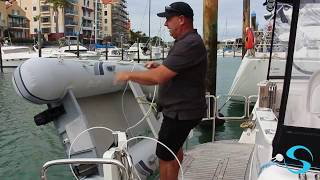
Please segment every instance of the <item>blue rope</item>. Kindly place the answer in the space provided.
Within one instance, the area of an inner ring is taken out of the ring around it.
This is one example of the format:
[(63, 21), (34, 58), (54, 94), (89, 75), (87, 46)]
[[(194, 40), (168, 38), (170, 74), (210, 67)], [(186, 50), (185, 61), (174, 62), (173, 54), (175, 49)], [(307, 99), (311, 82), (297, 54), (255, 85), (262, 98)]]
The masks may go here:
[(261, 166), (258, 174), (259, 176), (261, 174), (263, 170), (273, 165), (277, 165), (276, 164), (274, 161), (276, 160), (272, 160), (272, 161), (266, 163)]

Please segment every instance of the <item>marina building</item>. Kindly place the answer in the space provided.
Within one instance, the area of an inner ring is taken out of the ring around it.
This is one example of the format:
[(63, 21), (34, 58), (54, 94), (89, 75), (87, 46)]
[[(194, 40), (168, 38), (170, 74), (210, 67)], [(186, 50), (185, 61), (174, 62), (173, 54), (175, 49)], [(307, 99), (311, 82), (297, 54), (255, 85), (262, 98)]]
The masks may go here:
[[(28, 30), (28, 36), (33, 37), (37, 36), (39, 28), (47, 41), (53, 41), (63, 37), (68, 38), (75, 38), (79, 32), (81, 40), (94, 43), (95, 37), (95, 28), (97, 28), (97, 43), (101, 43), (104, 38), (108, 39), (108, 41), (119, 42), (123, 39), (123, 42), (127, 42), (129, 34), (129, 28), (128, 24), (129, 20), (127, 9), (127, 0), (113, 0), (108, 1), (104, 0), (82, 0), (67, 0), (67, 4), (64, 8), (56, 7), (51, 3), (46, 0), (24, 0), (15, 2), (19, 5), (17, 7), (22, 10), (19, 16), (25, 15), (25, 20), (21, 21), (25, 24), (20, 24), (23, 28)], [(18, 18), (16, 12), (13, 18)]]
[(0, 33), (1, 37), (5, 37), (4, 36), (12, 38), (21, 39), (26, 39), (30, 37), (30, 19), (27, 17), (26, 10), (21, 8), (16, 1), (11, 5), (13, 6), (6, 7), (5, 2), (1, 1), (0, 2)]

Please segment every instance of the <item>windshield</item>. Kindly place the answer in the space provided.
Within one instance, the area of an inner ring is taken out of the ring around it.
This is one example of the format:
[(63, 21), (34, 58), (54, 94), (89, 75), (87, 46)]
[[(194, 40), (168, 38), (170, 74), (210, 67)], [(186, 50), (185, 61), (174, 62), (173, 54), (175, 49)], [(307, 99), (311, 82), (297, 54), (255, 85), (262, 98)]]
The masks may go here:
[[(292, 16), (288, 19), (291, 26), (289, 36), (288, 51), (285, 66), (285, 73), (283, 85), (278, 87), (282, 92), (281, 104), (279, 114), (277, 129), (273, 142), (273, 156), (280, 154), (286, 155), (289, 149), (297, 145), (302, 146), (310, 150), (315, 157), (320, 157), (320, 147), (318, 143), (320, 135), (320, 105), (319, 101), (320, 97), (320, 58), (319, 54), (320, 40), (319, 30), (320, 24), (319, 18), (320, 12), (320, 0), (280, 0), (292, 3)], [(303, 159), (310, 162), (311, 169), (320, 170), (320, 163), (319, 159), (312, 159), (310, 153), (300, 150), (294, 154), (297, 159)], [(302, 167), (301, 163), (295, 159), (284, 156), (285, 159), (284, 164), (289, 166)]]
[(295, 43), (291, 76), (290, 88), (289, 93), (284, 124), (297, 127), (320, 128), (320, 106), (318, 102), (320, 98), (320, 25), (320, 0), (316, 1), (302, 0), (300, 6), (298, 23), (297, 24), (297, 30), (295, 39)]

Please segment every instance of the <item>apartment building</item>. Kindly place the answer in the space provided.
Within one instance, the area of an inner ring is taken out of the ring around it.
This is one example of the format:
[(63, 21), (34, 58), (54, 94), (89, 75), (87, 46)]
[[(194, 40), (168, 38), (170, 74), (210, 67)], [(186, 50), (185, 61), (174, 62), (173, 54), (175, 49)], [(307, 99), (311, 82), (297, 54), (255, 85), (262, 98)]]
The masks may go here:
[(94, 19), (95, 1), (91, 0), (80, 0), (80, 8), (81, 26), (81, 33), (80, 31), (81, 37), (85, 40), (91, 40), (94, 34)]
[(117, 0), (117, 3), (112, 4), (111, 12), (112, 34), (112, 40), (116, 42), (120, 42), (122, 36), (122, 40), (124, 43), (128, 42), (129, 38), (129, 15), (127, 11), (127, 0)]
[(24, 38), (29, 38), (30, 31), (29, 20), (26, 15), (25, 9), (23, 9), (19, 6), (17, 2), (14, 2), (12, 6), (8, 7), (6, 7), (5, 2), (1, 1), (0, 2), (0, 33), (1, 37), (5, 37), (4, 36), (12, 38), (21, 38), (26, 39)]
[(20, 7), (26, 10), (27, 17), (31, 19), (30, 26), (31, 31), (30, 32), (31, 36), (36, 36), (40, 28), (42, 34), (44, 34), (45, 39), (49, 41), (56, 40), (62, 37), (71, 38), (76, 38), (78, 33), (80, 32), (81, 39), (87, 39), (91, 38), (93, 32), (94, 10), (94, 0), (68, 0), (68, 5), (63, 8), (58, 8), (57, 12), (54, 9), (53, 4), (47, 2), (47, 0), (25, 0), (21, 1), (18, 1)]
[(110, 4), (104, 4), (103, 7), (103, 11), (102, 28), (103, 36), (109, 40), (107, 41), (111, 41), (112, 33), (112, 18), (111, 14), (112, 15), (111, 11), (112, 5)]
[[(129, 19), (128, 17), (128, 13), (126, 10), (127, 6), (126, 5), (126, 0), (116, 0), (110, 1), (113, 3), (111, 4), (104, 4), (102, 0), (98, 0), (97, 7), (93, 7), (95, 9), (97, 8), (97, 14), (95, 14), (94, 13), (94, 17), (97, 15), (97, 35), (98, 43), (101, 43), (103, 39), (107, 39), (108, 41), (119, 42), (120, 42), (120, 37), (123, 36), (123, 39), (125, 43), (128, 38), (129, 33), (128, 26)], [(95, 22), (93, 22), (94, 27), (93, 32), (95, 28)]]
[[(40, 29), (46, 40), (50, 41), (58, 39), (62, 37), (71, 38), (75, 39), (78, 33), (80, 33), (80, 39), (84, 41), (93, 43), (95, 38), (95, 28), (97, 28), (97, 43), (101, 43), (104, 38), (108, 37), (115, 42), (120, 42), (122, 36), (123, 42), (127, 42), (129, 34), (128, 23), (129, 21), (127, 9), (127, 0), (113, 0), (113, 4), (103, 4), (102, 0), (66, 0), (69, 2), (67, 6), (63, 8), (58, 8), (58, 12), (54, 10), (53, 5), (46, 0), (18, 0), (17, 3), (22, 11), (20, 14), (24, 13), (27, 18), (22, 22), (29, 22), (28, 29), (31, 36), (36, 36), (39, 29)], [(15, 19), (17, 15), (15, 11)]]
[(8, 15), (6, 9), (5, 2), (0, 1), (0, 36), (3, 37), (4, 37), (4, 32), (7, 28), (7, 17)]

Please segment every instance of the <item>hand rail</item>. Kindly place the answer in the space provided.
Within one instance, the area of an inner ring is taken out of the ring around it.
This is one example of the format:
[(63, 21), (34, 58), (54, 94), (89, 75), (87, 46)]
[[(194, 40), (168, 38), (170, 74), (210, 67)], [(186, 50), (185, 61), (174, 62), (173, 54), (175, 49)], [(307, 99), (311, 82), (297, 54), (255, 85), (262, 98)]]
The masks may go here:
[(251, 100), (255, 98), (258, 99), (258, 95), (252, 95), (248, 97), (247, 106), (247, 117), (251, 116), (250, 115), (250, 106), (252, 102), (256, 102), (257, 101), (253, 101)]
[(245, 104), (244, 107), (244, 112), (243, 116), (239, 117), (231, 117), (233, 116), (227, 117), (222, 117), (218, 114), (220, 113), (217, 113), (216, 117), (220, 119), (229, 119), (240, 120), (245, 118), (247, 114), (247, 103), (248, 101), (246, 96), (238, 95), (219, 95), (218, 97), (217, 95), (217, 100), (222, 97), (229, 97), (228, 100), (230, 100), (230, 98), (235, 97), (239, 97), (244, 99), (245, 100), (244, 103)]
[[(210, 100), (208, 101), (207, 116), (208, 117), (203, 118), (202, 120), (214, 120), (216, 116), (217, 98), (216, 100), (216, 97), (213, 95), (206, 95), (206, 99)], [(212, 109), (213, 114), (211, 117), (211, 110), (210, 112), (211, 106), (211, 99), (215, 100), (214, 101)]]
[[(206, 95), (206, 97), (209, 101), (208, 102), (208, 108), (207, 115), (208, 117), (206, 118), (201, 119), (203, 120), (212, 120), (212, 142), (214, 142), (215, 138), (215, 122), (216, 112), (217, 102), (217, 98), (213, 95)], [(211, 99), (215, 100), (214, 101), (212, 109), (213, 114), (211, 117), (211, 110), (210, 112), (211, 106)]]
[(129, 178), (128, 171), (120, 161), (111, 159), (93, 158), (75, 158), (73, 159), (61, 159), (49, 161), (44, 164), (41, 170), (41, 177), (40, 175), (41, 180), (47, 180), (46, 173), (48, 168), (54, 165), (58, 165), (73, 164), (112, 164), (120, 167), (121, 171), (125, 172), (126, 178), (127, 179)]

